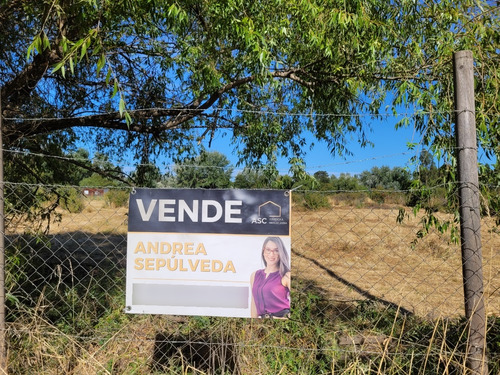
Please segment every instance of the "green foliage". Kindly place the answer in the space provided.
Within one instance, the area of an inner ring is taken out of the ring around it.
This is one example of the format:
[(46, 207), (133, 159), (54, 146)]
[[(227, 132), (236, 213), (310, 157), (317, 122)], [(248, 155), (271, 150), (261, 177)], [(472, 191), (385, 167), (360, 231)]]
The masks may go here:
[[(37, 145), (50, 155), (39, 154), (33, 155), (26, 153), (7, 153), (4, 163), (5, 173), (8, 179), (5, 190), (6, 225), (13, 229), (17, 226), (17, 230), (24, 230), (23, 227), (30, 227), (30, 231), (35, 233), (47, 231), (51, 224), (60, 220), (62, 214), (56, 209), (60, 207), (69, 212), (74, 213), (81, 212), (84, 208), (81, 191), (77, 186), (94, 187), (116, 186), (124, 182), (121, 178), (122, 172), (110, 162), (108, 157), (104, 154), (96, 153), (93, 161), (89, 160), (89, 152), (81, 147), (75, 151), (64, 153), (62, 149), (65, 141), (54, 135), (46, 143)], [(60, 145), (55, 141), (61, 141)]]
[(356, 176), (352, 176), (348, 173), (341, 173), (339, 177), (337, 177), (334, 175), (331, 176), (331, 182), (330, 184), (331, 190), (338, 191), (353, 191), (362, 190), (362, 186), (359, 181), (359, 180)]
[(200, 155), (193, 159), (186, 159), (181, 163), (177, 163), (175, 167), (175, 171), (176, 185), (179, 187), (194, 188), (227, 188), (231, 186), (231, 177), (233, 168), (226, 156), (218, 152), (208, 152), (203, 150)]
[[(4, 62), (0, 69), (6, 147), (34, 152), (49, 144), (68, 150), (83, 142), (90, 142), (99, 150), (110, 155), (130, 151), (142, 164), (159, 155), (182, 158), (196, 153), (199, 145), (220, 135), (223, 128), (243, 164), (275, 163), (278, 157), (286, 157), (292, 165), (308, 151), (309, 134), (326, 143), (332, 153), (349, 154), (346, 141), (354, 139), (364, 146), (369, 144), (370, 119), (365, 114), (382, 117), (382, 104), (395, 113), (406, 108), (416, 115), (403, 117), (397, 126), (414, 126), (423, 136), (422, 144), (434, 153), (441, 152), (446, 159), (452, 159), (453, 139), (451, 127), (453, 113), (452, 52), (470, 48), (476, 59), (476, 107), (479, 147), (498, 157), (498, 80), (499, 9), (492, 2), (471, 0), (418, 2), (396, 1), (305, 1), (279, 0), (248, 2), (191, 1), (155, 2), (146, 0), (84, 1), (80, 3), (18, 0), (0, 5), (0, 18), (5, 32), (0, 37), (0, 53)], [(56, 136), (61, 143), (49, 139)]]
[[(78, 181), (85, 175), (85, 169), (68, 162), (68, 157), (78, 154), (82, 157), (81, 151), (74, 154), (65, 154), (62, 149), (68, 143), (63, 134), (55, 134), (45, 139), (39, 137), (21, 140), (18, 147), (30, 149), (36, 154), (13, 152), (5, 153), (4, 164), (4, 172), (6, 184), (5, 193), (6, 225), (12, 228), (17, 225), (26, 225), (30, 222), (31, 228), (34, 232), (47, 229), (51, 223), (60, 219), (56, 209), (60, 204), (64, 204), (65, 208), (73, 212), (77, 212), (81, 209), (77, 194), (71, 189), (59, 188), (60, 185), (78, 185)], [(52, 155), (54, 157), (48, 157), (44, 154)]]
[(79, 182), (79, 185), (83, 187), (91, 187), (100, 188), (104, 187), (115, 186), (116, 182), (108, 178), (101, 175), (102, 174), (96, 173), (94, 172), (91, 176), (83, 179)]
[(134, 186), (141, 187), (147, 187), (152, 188), (156, 188), (161, 179), (161, 174), (160, 170), (157, 166), (150, 164), (144, 165), (139, 165), (129, 178), (134, 182)]
[(237, 174), (234, 180), (234, 187), (240, 189), (249, 189), (266, 188), (270, 188), (272, 184), (271, 184), (269, 176), (266, 170), (260, 169), (255, 169), (247, 167)]
[(307, 191), (303, 193), (294, 193), (293, 196), (295, 202), (300, 204), (304, 206), (305, 208), (313, 210), (321, 209), (326, 208), (331, 208), (331, 205), (329, 201), (328, 196), (322, 193)]
[(381, 186), (380, 188), (369, 192), (369, 195), (370, 199), (379, 204), (382, 204), (386, 202), (391, 195), (391, 193), (386, 191), (381, 190)]
[(292, 189), (294, 182), (291, 176), (287, 175), (281, 175), (276, 178), (276, 179), (272, 184), (273, 189), (274, 188), (281, 189)]
[(325, 171), (316, 171), (313, 176), (321, 184), (327, 184), (330, 180), (330, 178), (327, 172)]
[(66, 210), (71, 213), (78, 213), (83, 211), (84, 206), (82, 193), (78, 190), (74, 188), (66, 189), (66, 193), (62, 195), (62, 201), (61, 206)]
[(129, 191), (127, 190), (111, 189), (109, 191), (105, 192), (104, 197), (105, 200), (109, 206), (114, 207), (128, 207), (129, 197)]
[(327, 208), (331, 207), (327, 194), (316, 192), (319, 184), (316, 178), (305, 173), (301, 173), (298, 175), (302, 178), (292, 186), (293, 191), (292, 198), (293, 202), (308, 209), (316, 210), (317, 209)]
[(369, 171), (364, 171), (357, 177), (362, 185), (369, 189), (399, 190), (408, 190), (412, 181), (410, 173), (403, 168), (399, 167), (390, 168), (386, 166), (374, 167)]

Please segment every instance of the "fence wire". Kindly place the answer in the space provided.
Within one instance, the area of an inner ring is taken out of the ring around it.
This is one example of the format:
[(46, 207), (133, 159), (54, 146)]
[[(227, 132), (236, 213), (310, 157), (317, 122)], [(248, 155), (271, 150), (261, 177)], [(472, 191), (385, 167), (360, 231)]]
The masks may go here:
[[(254, 319), (125, 314), (127, 204), (119, 205), (110, 196), (130, 193), (126, 188), (95, 189), (88, 195), (81, 194), (81, 188), (5, 183), (6, 219), (6, 261), (7, 335), (9, 370), (16, 374), (112, 374), (354, 374), (463, 373), (467, 325), (465, 320), (460, 242), (453, 236), (454, 216), (445, 210), (415, 211), (406, 206), (408, 192), (362, 191), (294, 192), (292, 210), (292, 317), (287, 320), (258, 320)], [(490, 372), (499, 370), (497, 355), (500, 351), (500, 229), (495, 218), (484, 214), (481, 227), (485, 299), (489, 323)], [(42, 190), (56, 192), (52, 201), (38, 201)], [(444, 226), (427, 226), (429, 214)]]

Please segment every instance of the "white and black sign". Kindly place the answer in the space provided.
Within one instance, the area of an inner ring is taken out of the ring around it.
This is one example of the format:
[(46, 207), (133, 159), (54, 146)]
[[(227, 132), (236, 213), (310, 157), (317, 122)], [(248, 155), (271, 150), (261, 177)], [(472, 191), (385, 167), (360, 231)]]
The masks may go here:
[(251, 301), (250, 276), (255, 270), (262, 267), (262, 241), (269, 236), (279, 236), (284, 242), (288, 252), (290, 251), (290, 193), (283, 190), (235, 190), (173, 189), (136, 189), (130, 196), (127, 253), (127, 279), (126, 302), (128, 312), (165, 314), (249, 317)]

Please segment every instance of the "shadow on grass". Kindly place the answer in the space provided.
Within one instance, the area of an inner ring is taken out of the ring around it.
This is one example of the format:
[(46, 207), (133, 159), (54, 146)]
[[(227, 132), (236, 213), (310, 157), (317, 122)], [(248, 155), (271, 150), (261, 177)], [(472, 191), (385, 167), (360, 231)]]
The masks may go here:
[[(26, 308), (37, 308), (37, 313), (46, 318), (49, 322), (58, 323), (64, 322), (73, 327), (92, 324), (97, 321), (109, 310), (111, 305), (116, 303), (116, 296), (121, 296), (125, 286), (126, 252), (126, 238), (122, 235), (90, 234), (83, 232), (73, 232), (56, 235), (38, 236), (23, 235), (6, 236), (6, 262), (7, 320), (12, 321), (18, 317), (19, 306)], [(86, 316), (87, 322), (82, 321), (82, 314)]]
[(234, 342), (230, 337), (222, 337), (206, 331), (199, 331), (188, 337), (166, 333), (157, 333), (155, 337), (154, 351), (152, 361), (152, 370), (157, 371), (163, 371), (176, 369), (181, 373), (185, 373), (186, 369), (195, 369), (202, 372), (212, 374), (236, 374), (240, 373), (238, 366), (238, 357)]
[(355, 284), (343, 278), (338, 275), (333, 271), (322, 264), (316, 259), (311, 258), (304, 255), (292, 249), (292, 254), (296, 256), (300, 257), (309, 261), (316, 265), (320, 269), (325, 271), (330, 276), (339, 282), (351, 288), (357, 292), (362, 296), (371, 301), (379, 303), (389, 308), (395, 309), (399, 309), (400, 313), (408, 316), (413, 314), (412, 312), (390, 301), (381, 298), (376, 296), (361, 288)]

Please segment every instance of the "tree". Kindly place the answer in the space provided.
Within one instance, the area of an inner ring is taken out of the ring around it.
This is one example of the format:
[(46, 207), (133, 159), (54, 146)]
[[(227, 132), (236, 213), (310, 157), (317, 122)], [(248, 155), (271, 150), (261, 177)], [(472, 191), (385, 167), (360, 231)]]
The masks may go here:
[(478, 134), (481, 146), (493, 154), (498, 154), (499, 133), (498, 106), (499, 36), (498, 7), (485, 1), (451, 0), (422, 2), (401, 0), (306, 1), (284, 0), (254, 1), (193, 1), (105, 0), (101, 1), (3, 0), (0, 4), (0, 75), (4, 141), (10, 149), (41, 150), (46, 154), (50, 148), (67, 150), (83, 139), (108, 154), (131, 149), (142, 164), (159, 153), (181, 158), (196, 151), (196, 144), (224, 128), (230, 133), (242, 161), (248, 164), (275, 160), (278, 155), (294, 160), (304, 155), (308, 131), (327, 143), (333, 152), (346, 153), (346, 140), (353, 135), (364, 145), (368, 144), (369, 123), (356, 114), (370, 113), (377, 118), (383, 102), (389, 99), (393, 112), (404, 106), (417, 111), (416, 116), (403, 117), (398, 127), (411, 123), (424, 134), (424, 144), (434, 152), (452, 145), (453, 137), (450, 127), (453, 107), (451, 60), (453, 51), (471, 48), (476, 59)]
[(409, 189), (411, 182), (411, 176), (409, 172), (403, 168), (397, 167), (391, 168), (387, 166), (380, 167), (374, 167), (369, 171), (363, 171), (359, 176), (359, 181), (365, 186), (370, 189), (376, 189), (405, 190)]
[(177, 186), (189, 188), (227, 188), (231, 186), (231, 177), (233, 168), (226, 156), (218, 152), (208, 152), (203, 150), (200, 155), (192, 159), (187, 159), (180, 163), (176, 163), (175, 170)]
[(330, 178), (327, 172), (325, 171), (316, 171), (313, 176), (317, 179), (320, 184), (326, 184), (330, 182)]
[(247, 167), (237, 174), (234, 180), (234, 188), (246, 189), (267, 188), (272, 187), (268, 177), (263, 169), (255, 169)]
[(78, 182), (80, 186), (89, 187), (102, 187), (117, 186), (122, 180), (123, 173), (120, 168), (113, 165), (106, 154), (96, 153), (94, 156), (90, 166), (87, 166), (87, 176)]
[(420, 152), (419, 157), (419, 163), (417, 168), (415, 172), (418, 179), (424, 184), (431, 185), (439, 180), (439, 171), (435, 163), (434, 158), (432, 153), (425, 149)]
[(145, 187), (153, 188), (161, 186), (162, 175), (160, 170), (157, 166), (150, 164), (142, 165), (137, 166), (136, 170), (131, 174), (130, 178), (134, 183), (135, 185)]
[(357, 191), (363, 189), (359, 182), (357, 176), (352, 176), (348, 173), (341, 173), (339, 177), (337, 177), (334, 175), (331, 176), (331, 182), (332, 190), (345, 191)]
[(116, 184), (115, 182), (102, 176), (101, 174), (93, 172), (91, 176), (85, 178), (80, 181), (80, 186), (85, 187), (93, 187), (100, 188), (112, 186)]

